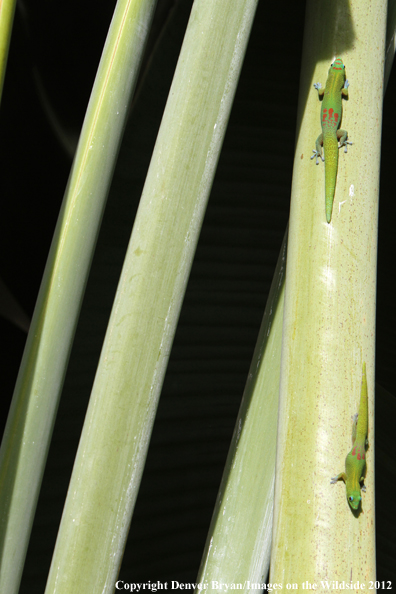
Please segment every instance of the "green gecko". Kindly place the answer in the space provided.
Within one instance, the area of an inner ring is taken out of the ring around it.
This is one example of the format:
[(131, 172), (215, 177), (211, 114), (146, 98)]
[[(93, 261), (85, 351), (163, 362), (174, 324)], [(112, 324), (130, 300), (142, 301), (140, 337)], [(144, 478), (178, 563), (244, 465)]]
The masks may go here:
[[(348, 98), (348, 91), (349, 83), (346, 79), (345, 67), (340, 57), (336, 58), (329, 68), (325, 89), (321, 89), (321, 83), (316, 83), (313, 85), (318, 91), (319, 100), (323, 100), (321, 110), (321, 122), (322, 132), (317, 139), (314, 154), (310, 159), (316, 158), (317, 166), (319, 156), (325, 163), (325, 203), (327, 224), (331, 221), (332, 212), (336, 183), (338, 164), (338, 149), (344, 146), (347, 153), (347, 145), (352, 143), (347, 141), (348, 135), (347, 131), (338, 129), (340, 125), (342, 116), (342, 98)], [(322, 157), (322, 145), (324, 150), (325, 158)], [(340, 140), (340, 146), (338, 146), (338, 140)]]
[(346, 471), (331, 479), (331, 484), (335, 483), (340, 479), (344, 480), (346, 487), (346, 493), (348, 502), (353, 510), (357, 510), (361, 501), (361, 488), (364, 493), (367, 487), (360, 485), (364, 480), (364, 474), (366, 466), (366, 452), (368, 429), (368, 400), (367, 391), (366, 364), (363, 362), (361, 393), (359, 412), (354, 417), (353, 429), (352, 436), (353, 446), (351, 450), (348, 454), (345, 461), (345, 469)]

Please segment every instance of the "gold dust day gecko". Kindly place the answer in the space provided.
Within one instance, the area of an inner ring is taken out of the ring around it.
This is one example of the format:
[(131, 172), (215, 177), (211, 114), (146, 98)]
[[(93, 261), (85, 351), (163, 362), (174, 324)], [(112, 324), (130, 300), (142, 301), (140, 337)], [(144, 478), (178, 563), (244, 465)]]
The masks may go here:
[(345, 464), (345, 471), (330, 480), (333, 485), (341, 478), (346, 484), (346, 493), (348, 502), (353, 510), (357, 510), (361, 501), (361, 490), (365, 492), (367, 487), (360, 485), (364, 480), (364, 476), (366, 465), (366, 452), (368, 429), (368, 401), (366, 371), (366, 364), (363, 362), (361, 393), (359, 412), (354, 417), (352, 436), (353, 447), (346, 457)]
[[(348, 91), (349, 83), (346, 79), (345, 67), (340, 57), (336, 58), (329, 68), (327, 80), (324, 91), (321, 87), (321, 83), (315, 83), (313, 86), (317, 89), (319, 98), (322, 102), (321, 113), (321, 122), (322, 132), (317, 139), (314, 154), (310, 159), (316, 158), (317, 166), (319, 156), (325, 163), (325, 203), (327, 224), (331, 221), (332, 212), (336, 183), (338, 164), (338, 149), (344, 146), (345, 148), (344, 152), (347, 152), (347, 145), (352, 143), (347, 141), (348, 135), (347, 131), (339, 129), (342, 116), (342, 98), (348, 98)], [(324, 159), (322, 155), (322, 145), (324, 150)], [(338, 140), (341, 142), (338, 147)]]

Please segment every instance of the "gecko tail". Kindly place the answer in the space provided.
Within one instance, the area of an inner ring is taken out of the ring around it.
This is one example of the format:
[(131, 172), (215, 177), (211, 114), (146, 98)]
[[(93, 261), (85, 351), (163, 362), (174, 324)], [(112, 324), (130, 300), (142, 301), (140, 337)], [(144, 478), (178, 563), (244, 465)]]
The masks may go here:
[(335, 193), (338, 163), (338, 144), (336, 135), (327, 138), (325, 143), (324, 141), (325, 165), (325, 201), (326, 219), (328, 224), (331, 222)]
[(325, 206), (326, 214), (326, 219), (328, 224), (331, 222), (333, 206), (334, 198), (335, 188), (331, 188), (326, 196)]

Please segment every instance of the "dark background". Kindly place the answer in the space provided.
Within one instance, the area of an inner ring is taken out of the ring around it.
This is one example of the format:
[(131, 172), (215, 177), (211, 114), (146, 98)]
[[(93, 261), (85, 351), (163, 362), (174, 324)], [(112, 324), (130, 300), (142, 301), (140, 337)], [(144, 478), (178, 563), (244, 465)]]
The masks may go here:
[[(304, 21), (304, 4), (286, 0), (281, 4), (263, 2), (259, 4), (171, 355), (120, 577), (126, 581), (195, 581), (239, 405), (280, 247), (288, 219)], [(52, 236), (71, 165), (71, 149), (79, 133), (115, 2), (72, 1), (61, 3), (26, 0), (17, 7), (0, 115), (0, 224), (1, 262), (0, 275), (28, 315), (32, 314)], [(23, 577), (21, 594), (43, 592), (72, 468), (100, 350), (143, 183), (193, 0), (160, 0), (148, 47), (140, 87), (128, 124), (104, 218), (65, 383)], [(395, 316), (393, 282), (395, 201), (393, 176), (395, 124), (393, 112), (396, 78), (392, 73), (384, 104), (378, 268), (376, 381), (393, 393), (395, 384)], [(392, 515), (396, 470), (390, 410), (377, 409), (377, 548), (379, 580), (395, 579), (395, 521)], [(0, 317), (2, 386), (1, 421), (5, 422), (27, 334)], [(57, 134), (50, 122), (48, 104), (55, 115), (63, 134)], [(148, 56), (154, 58), (148, 71)], [(387, 457), (379, 459), (383, 447)], [(355, 91), (351, 80), (350, 95)]]

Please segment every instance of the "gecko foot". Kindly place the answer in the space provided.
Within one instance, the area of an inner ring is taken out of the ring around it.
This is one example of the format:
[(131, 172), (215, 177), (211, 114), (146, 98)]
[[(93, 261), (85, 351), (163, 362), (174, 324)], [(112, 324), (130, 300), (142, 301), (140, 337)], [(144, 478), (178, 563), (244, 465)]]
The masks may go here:
[(338, 148), (340, 149), (341, 148), (344, 146), (345, 148), (344, 147), (344, 152), (347, 153), (347, 145), (352, 145), (353, 143), (346, 140), (344, 141), (340, 144)]
[(313, 151), (314, 155), (310, 156), (311, 160), (315, 158), (316, 156), (316, 165), (320, 164), (319, 163), (318, 158), (321, 158), (324, 163), (324, 159), (325, 160), (321, 153), (318, 151), (313, 149)]

